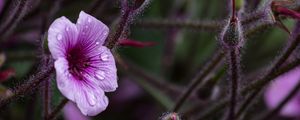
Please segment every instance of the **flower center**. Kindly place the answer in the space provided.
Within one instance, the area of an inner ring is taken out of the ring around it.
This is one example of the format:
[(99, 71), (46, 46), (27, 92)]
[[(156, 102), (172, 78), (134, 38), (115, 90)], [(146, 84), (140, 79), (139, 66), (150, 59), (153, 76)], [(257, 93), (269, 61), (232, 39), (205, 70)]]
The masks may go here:
[(85, 54), (78, 48), (73, 48), (75, 49), (70, 50), (67, 55), (67, 59), (69, 63), (69, 72), (78, 80), (84, 80), (85, 78), (83, 77), (83, 73), (85, 73), (87, 68), (91, 65), (90, 64), (88, 60), (85, 58), (87, 58)]

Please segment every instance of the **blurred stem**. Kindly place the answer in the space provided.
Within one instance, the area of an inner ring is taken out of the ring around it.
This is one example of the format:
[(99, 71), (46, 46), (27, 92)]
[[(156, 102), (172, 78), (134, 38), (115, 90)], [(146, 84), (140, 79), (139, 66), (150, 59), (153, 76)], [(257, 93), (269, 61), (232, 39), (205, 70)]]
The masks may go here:
[(235, 4), (236, 4), (235, 0), (231, 0), (231, 6), (232, 10), (231, 21), (236, 20), (237, 19), (236, 14), (236, 8), (235, 10), (236, 6)]
[(34, 51), (17, 51), (13, 52), (8, 52), (7, 55), (8, 62), (10, 62), (22, 60), (22, 61), (27, 60), (34, 60), (36, 57), (36, 55)]
[(98, 8), (102, 8), (100, 6), (104, 7), (102, 6), (103, 2), (106, 2), (106, 0), (94, 0), (91, 4), (89, 8), (87, 10), (88, 13), (92, 15), (95, 15), (97, 11)]
[(219, 64), (222, 59), (224, 55), (222, 52), (218, 52), (213, 58), (202, 71), (199, 71), (194, 78), (193, 78), (188, 86), (189, 86), (179, 98), (174, 107), (172, 110), (173, 112), (177, 112), (181, 107), (183, 104), (193, 92), (197, 87), (210, 72)]
[(296, 85), (288, 95), (289, 96), (287, 96), (280, 102), (281, 103), (277, 105), (276, 108), (271, 111), (267, 113), (261, 118), (258, 120), (267, 120), (272, 119), (276, 114), (277, 116), (277, 114), (290, 100), (299, 92), (300, 88), (300, 80), (298, 80), (298, 83)]
[(44, 100), (43, 98), (44, 102), (44, 120), (47, 120), (47, 116), (49, 113), (49, 111), (51, 111), (49, 106), (51, 105), (51, 95), (49, 90), (52, 88), (50, 88), (51, 84), (51, 78), (50, 78), (46, 80), (44, 84), (45, 84), (44, 89)]
[(171, 108), (174, 104), (173, 102), (168, 95), (165, 95), (165, 94), (161, 92), (159, 88), (155, 87), (148, 83), (144, 80), (139, 79), (137, 78), (133, 78), (133, 80), (137, 82), (140, 86), (141, 85), (144, 90), (151, 94), (151, 96), (153, 96), (166, 110), (171, 109)]
[(213, 20), (201, 21), (182, 20), (176, 19), (178, 20), (171, 19), (173, 20), (165, 19), (149, 19), (151, 20), (147, 19), (143, 19), (145, 20), (140, 20), (135, 23), (134, 25), (138, 27), (149, 28), (158, 28), (156, 29), (163, 28), (185, 28), (196, 29), (210, 31), (215, 31), (221, 28), (222, 24), (222, 22), (220, 21), (211, 21)]
[(60, 112), (62, 108), (63, 110), (63, 108), (69, 100), (66, 98), (65, 98), (62, 100), (61, 101), (55, 109), (54, 107), (54, 110), (48, 115), (47, 120), (51, 120), (55, 119), (55, 118)]
[[(225, 97), (225, 99), (223, 99), (218, 102), (215, 103), (217, 104), (210, 106), (212, 107), (207, 108), (207, 111), (203, 112), (197, 120), (204, 120), (208, 118), (213, 115), (215, 115), (215, 113), (223, 109), (228, 105), (229, 101), (229, 97)], [(259, 83), (261, 81), (270, 81), (283, 74), (299, 66), (300, 64), (300, 59), (298, 59), (294, 61), (283, 67), (270, 75), (271, 76), (264, 79), (260, 79), (256, 81), (252, 82), (255, 84), (255, 83)], [(239, 92), (240, 95), (245, 96), (245, 95), (253, 90), (255, 90), (259, 88), (246, 89), (251, 85), (248, 85)]]
[(12, 12), (12, 14), (7, 14), (10, 15), (6, 17), (7, 19), (3, 21), (0, 27), (0, 32), (2, 35), (1, 40), (5, 39), (7, 34), (12, 30), (14, 26), (16, 26), (19, 22), (25, 15), (29, 10), (28, 9), (28, 4), (30, 0), (20, 0), (19, 2), (18, 0), (18, 4), (17, 7), (10, 6), (15, 10), (11, 10), (15, 12)]
[(46, 64), (40, 68), (43, 70), (38, 69), (38, 72), (34, 75), (30, 77), (27, 83), (23, 83), (22, 85), (16, 87), (13, 91), (14, 92), (13, 95), (5, 97), (6, 98), (0, 98), (0, 108), (1, 108), (20, 97), (25, 95), (36, 89), (42, 82), (50, 78), (48, 77), (54, 72), (54, 68), (53, 63), (49, 63), (51, 64)]
[(48, 27), (49, 27), (51, 20), (52, 22), (55, 15), (59, 10), (61, 6), (61, 3), (64, 1), (62, 0), (51, 0), (50, 7), (47, 11), (48, 14), (42, 12), (45, 12), (41, 10), (42, 16), (42, 22), (41, 33), (40, 33), (41, 35), (45, 34), (45, 31), (46, 33)]
[(126, 60), (121, 58), (121, 57), (116, 54), (115, 53), (117, 63), (124, 69), (124, 71), (132, 74), (138, 77), (145, 79), (147, 83), (152, 84), (150, 85), (154, 86), (162, 91), (164, 91), (172, 95), (177, 95), (181, 92), (181, 88), (178, 88), (180, 87), (173, 85), (175, 84), (170, 83), (165, 80), (164, 80), (157, 78), (143, 70), (137, 66), (130, 62)]
[(6, 0), (4, 5), (3, 6), (2, 10), (0, 14), (0, 19), (2, 22), (4, 18), (6, 13), (8, 13), (10, 10), (9, 9), (13, 2), (13, 0)]
[[(220, 79), (225, 73), (226, 72), (225, 67), (222, 67), (222, 69), (218, 71), (216, 75), (215, 75), (211, 78), (206, 81), (201, 83), (199, 88), (197, 89), (202, 90), (202, 89), (205, 90), (203, 89), (207, 90), (204, 88), (209, 87), (211, 89), (213, 89)], [(183, 116), (191, 116), (193, 114), (197, 113), (199, 109), (203, 109), (200, 107), (203, 107), (203, 104), (200, 105), (194, 106), (193, 106), (190, 108), (189, 108), (183, 112), (182, 113)]]
[[(216, 31), (222, 28), (224, 21), (222, 20), (193, 20), (171, 19), (145, 19), (137, 21), (134, 25), (137, 27), (150, 28), (158, 28), (156, 29), (163, 28), (186, 28), (199, 30), (208, 31)], [(256, 12), (249, 13), (242, 17), (241, 20), (241, 24), (244, 26), (250, 24), (254, 21), (265, 20), (266, 15), (270, 14), (265, 11), (254, 11)], [(258, 28), (260, 27), (258, 26), (257, 26)]]
[[(161, 64), (163, 65), (161, 67), (163, 72), (166, 77), (169, 77), (170, 73), (172, 73), (172, 72), (171, 68), (174, 62), (174, 57), (176, 41), (176, 36), (177, 36), (179, 32), (178, 29), (171, 28), (167, 31), (166, 32), (167, 36), (165, 41), (164, 42), (163, 52)], [(185, 1), (175, 0), (174, 3), (172, 3), (171, 9), (169, 13), (169, 18), (174, 19), (177, 17), (180, 17), (180, 11), (181, 7), (183, 7)], [(182, 10), (181, 12), (184, 14), (184, 13)]]
[(34, 93), (30, 98), (28, 102), (29, 102), (26, 106), (26, 113), (25, 120), (33, 120), (34, 118), (35, 113), (34, 115), (34, 113), (36, 109), (37, 97), (38, 96), (37, 93)]

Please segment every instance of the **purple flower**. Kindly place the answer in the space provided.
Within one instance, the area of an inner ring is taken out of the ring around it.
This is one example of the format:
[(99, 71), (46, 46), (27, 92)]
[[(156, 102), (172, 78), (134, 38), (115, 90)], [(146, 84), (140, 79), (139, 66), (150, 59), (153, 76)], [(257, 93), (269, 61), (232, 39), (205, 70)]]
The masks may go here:
[[(267, 89), (265, 93), (265, 101), (268, 107), (269, 107), (272, 109), (273, 109), (279, 105), (277, 104), (280, 104), (284, 98), (288, 97), (287, 96), (292, 90), (296, 85), (300, 79), (300, 67), (299, 67), (292, 70), (287, 73), (282, 75), (275, 79), (276, 80), (272, 83), (270, 85)], [(281, 115), (289, 117), (300, 117), (300, 92), (295, 96), (285, 105), (281, 111), (280, 110)]]
[(64, 117), (66, 120), (90, 120), (90, 118), (86, 116), (83, 115), (73, 102), (68, 102), (64, 107), (63, 109)]
[(69, 21), (66, 17), (62, 17), (55, 20), (50, 27), (48, 33), (48, 45), (51, 53), (55, 61), (56, 77), (58, 88), (65, 97), (76, 103), (81, 112), (85, 115), (94, 116), (105, 110), (108, 104), (108, 99), (103, 92), (110, 92), (115, 91), (118, 86), (117, 83), (117, 72), (114, 58), (109, 49), (103, 45), (109, 31), (108, 27), (100, 21), (84, 12), (80, 12), (76, 25)]

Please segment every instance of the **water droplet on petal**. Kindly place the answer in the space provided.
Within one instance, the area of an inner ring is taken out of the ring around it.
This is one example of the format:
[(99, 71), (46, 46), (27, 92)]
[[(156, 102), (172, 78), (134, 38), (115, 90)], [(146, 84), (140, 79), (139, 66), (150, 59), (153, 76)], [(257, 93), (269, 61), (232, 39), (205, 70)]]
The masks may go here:
[(99, 45), (101, 43), (97, 42), (96, 41), (96, 45)]
[(105, 37), (108, 33), (109, 32), (104, 32), (103, 34)]
[(66, 30), (67, 31), (71, 30), (70, 29), (67, 25)]
[(107, 53), (103, 53), (100, 55), (101, 59), (101, 60), (106, 61), (110, 60), (109, 59), (109, 55)]
[(57, 36), (57, 40), (62, 40), (62, 36), (63, 37), (61, 34), (57, 34), (56, 38)]
[(90, 23), (91, 22), (91, 18), (88, 18), (88, 22)]
[(92, 106), (96, 105), (96, 100), (97, 102), (96, 98), (97, 97), (93, 94), (89, 92), (86, 92), (86, 95), (88, 103)]
[(105, 78), (105, 72), (100, 70), (96, 72), (95, 75), (96, 78), (102, 80)]
[(60, 87), (65, 87), (65, 83), (61, 81), (58, 83)]

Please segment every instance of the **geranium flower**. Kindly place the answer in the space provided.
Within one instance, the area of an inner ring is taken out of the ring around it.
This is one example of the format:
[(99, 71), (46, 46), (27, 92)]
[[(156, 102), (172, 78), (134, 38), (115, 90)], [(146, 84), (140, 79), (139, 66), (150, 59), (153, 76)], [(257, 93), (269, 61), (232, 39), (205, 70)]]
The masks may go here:
[[(294, 88), (296, 86), (300, 79), (300, 67), (298, 67), (276, 78), (273, 83), (271, 83), (269, 87), (267, 89), (264, 96), (267, 106), (272, 109), (276, 108), (282, 101), (284, 99), (288, 96), (288, 95)], [(282, 116), (291, 117), (300, 117), (300, 92), (299, 92), (281, 109), (280, 113)]]
[(77, 104), (78, 107), (84, 115), (93, 116), (105, 110), (108, 104), (108, 99), (103, 92), (110, 92), (115, 91), (118, 86), (117, 83), (117, 72), (114, 58), (111, 52), (107, 47), (103, 46), (104, 42), (107, 37), (109, 30), (107, 26), (100, 21), (82, 11), (80, 14), (76, 24), (74, 24), (65, 17), (61, 17), (55, 20), (51, 25), (48, 31), (48, 45), (51, 53), (55, 61), (56, 77), (58, 89), (67, 98)]

